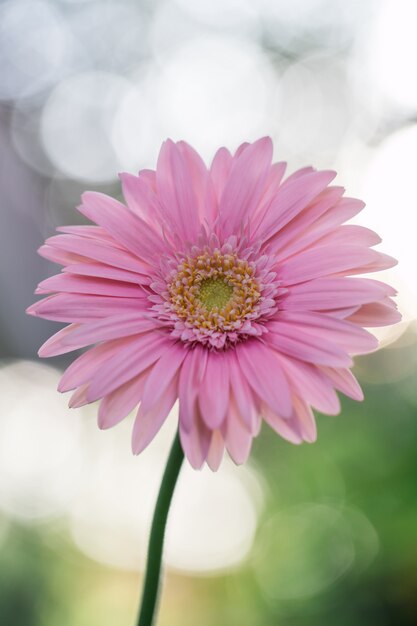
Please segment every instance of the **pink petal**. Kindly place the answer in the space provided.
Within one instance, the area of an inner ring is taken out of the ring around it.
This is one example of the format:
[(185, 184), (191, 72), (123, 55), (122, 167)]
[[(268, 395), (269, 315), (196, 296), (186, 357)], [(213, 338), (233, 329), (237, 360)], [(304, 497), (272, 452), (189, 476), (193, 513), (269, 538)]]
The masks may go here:
[(132, 254), (118, 246), (107, 241), (91, 239), (74, 235), (64, 235), (51, 236), (46, 242), (49, 247), (53, 247), (60, 251), (71, 253), (68, 263), (72, 264), (90, 259), (104, 263), (108, 265), (142, 274), (148, 272), (148, 266)]
[(109, 296), (100, 296), (84, 294), (69, 294), (63, 293), (49, 296), (35, 303), (28, 308), (26, 312), (31, 315), (55, 321), (66, 322), (86, 322), (120, 314), (121, 312), (136, 311), (140, 312), (142, 309), (140, 298), (125, 298), (121, 299)]
[(174, 377), (178, 375), (181, 365), (189, 350), (187, 346), (180, 342), (167, 347), (165, 351), (157, 362), (153, 367), (146, 383), (143, 395), (141, 407), (143, 413), (147, 413), (151, 409), (152, 405), (158, 402), (170, 384)]
[(335, 172), (327, 171), (320, 172), (312, 172), (281, 186), (259, 230), (258, 235), (260, 239), (266, 241), (275, 235), (289, 223), (294, 218), (316, 197), (323, 191), (335, 176)]
[(329, 210), (322, 215), (315, 225), (322, 233), (328, 232), (333, 228), (345, 222), (353, 217), (363, 210), (365, 203), (359, 199), (347, 197), (343, 197)]
[(340, 308), (359, 305), (384, 298), (386, 294), (387, 287), (377, 281), (361, 278), (338, 277), (334, 278), (321, 278), (298, 284), (289, 287), (288, 291), (283, 297), (281, 305), (284, 309), (299, 310), (310, 310), (315, 311)]
[(362, 401), (364, 397), (361, 387), (355, 377), (350, 370), (344, 369), (324, 367), (318, 368), (330, 379), (335, 388), (342, 392), (347, 396), (352, 398), (357, 401)]
[(226, 446), (229, 454), (234, 462), (239, 465), (244, 463), (247, 461), (251, 448), (253, 436), (244, 425), (243, 419), (239, 414), (235, 403), (231, 402), (224, 429)]
[(272, 143), (269, 137), (265, 137), (248, 146), (234, 161), (221, 198), (219, 209), (221, 220), (222, 232), (225, 237), (231, 234), (236, 234), (250, 214), (254, 212), (263, 194), (271, 165), (272, 153)]
[(99, 320), (83, 324), (74, 328), (72, 332), (67, 334), (62, 341), (63, 345), (71, 346), (72, 350), (91, 344), (136, 335), (153, 330), (157, 333), (157, 325), (158, 321), (147, 316), (143, 316), (140, 312), (135, 311), (134, 313), (129, 312), (103, 318)]
[(233, 155), (235, 159), (241, 155), (244, 150), (248, 148), (251, 144), (248, 142), (242, 142), (244, 143), (240, 144)]
[(342, 225), (335, 228), (319, 239), (319, 245), (326, 245), (349, 244), (358, 246), (371, 247), (381, 243), (382, 239), (373, 231), (367, 228), (356, 225), (349, 224), (345, 225)]
[(78, 237), (84, 237), (95, 240), (104, 241), (108, 242), (114, 245), (115, 241), (111, 236), (105, 229), (100, 226), (94, 225), (71, 225), (69, 226), (61, 226), (56, 228), (56, 231), (59, 233), (74, 235)]
[(297, 395), (323, 413), (334, 415), (340, 413), (340, 403), (336, 393), (328, 378), (316, 366), (288, 357), (280, 356), (284, 368), (292, 387)]
[(317, 440), (317, 430), (314, 416), (309, 406), (297, 396), (293, 396), (293, 401), (295, 417), (298, 424), (298, 427), (304, 441), (311, 443)]
[(99, 367), (117, 353), (125, 346), (130, 344), (130, 338), (112, 341), (105, 343), (90, 349), (75, 360), (71, 364), (64, 373), (59, 383), (58, 389), (61, 393), (75, 388), (89, 382)]
[(154, 259), (157, 254), (162, 252), (164, 248), (164, 243), (161, 237), (142, 219), (130, 211), (120, 202), (104, 194), (97, 192), (85, 192), (82, 196), (82, 204), (78, 209), (82, 214), (106, 229), (116, 241), (120, 243), (136, 256), (148, 260)]
[(196, 410), (196, 404), (199, 386), (204, 377), (207, 361), (208, 351), (201, 346), (197, 345), (187, 352), (181, 368), (179, 380), (179, 398), (180, 402), (179, 417), (180, 422), (185, 431), (189, 432), (191, 428)]
[(277, 266), (278, 277), (287, 285), (292, 285), (328, 275), (361, 273), (372, 270), (372, 266), (385, 267), (388, 261), (378, 251), (353, 245), (329, 246), (331, 245), (309, 249), (285, 261)]
[(291, 396), (289, 385), (278, 358), (274, 352), (265, 346), (259, 340), (250, 340), (236, 346), (236, 353), (239, 363), (248, 383), (264, 402), (268, 404), (274, 412), (278, 413), (284, 417), (290, 417), (292, 410)]
[(212, 435), (212, 431), (204, 424), (198, 411), (197, 411), (194, 417), (192, 428), (189, 431), (185, 430), (181, 422), (179, 429), (181, 443), (185, 454), (192, 467), (195, 469), (200, 469), (207, 457)]
[(85, 384), (76, 389), (76, 391), (72, 394), (68, 404), (69, 408), (79, 408), (89, 403), (87, 398), (88, 384)]
[[(323, 234), (322, 231), (317, 235), (318, 225), (323, 214), (332, 213), (344, 192), (344, 187), (331, 186), (326, 188), (320, 193), (293, 219), (284, 228), (277, 232), (268, 245), (274, 252), (277, 259), (286, 258), (293, 253), (303, 249), (308, 246)], [(327, 232), (324, 228), (323, 232)]]
[[(363, 208), (364, 204), (358, 201), (341, 197), (344, 191), (343, 187), (336, 187), (332, 186), (325, 189), (304, 209), (271, 240), (270, 247), (275, 253), (277, 261), (281, 261), (301, 251), (317, 245), (325, 245), (326, 238), (338, 229), (343, 221)], [(361, 242), (353, 242), (358, 246)], [(374, 235), (371, 241), (375, 241)], [(345, 204), (345, 200), (350, 201)]]
[(134, 454), (139, 454), (143, 451), (156, 435), (165, 421), (177, 398), (177, 380), (175, 377), (170, 383), (162, 397), (146, 412), (144, 412), (141, 405), (134, 423), (132, 435), (132, 449)]
[(123, 297), (139, 297), (143, 296), (143, 292), (139, 285), (125, 284), (118, 281), (78, 276), (62, 273), (48, 278), (40, 283), (35, 293), (50, 293), (54, 292), (77, 293)]
[(229, 376), (228, 359), (226, 353), (208, 352), (207, 361), (204, 377), (200, 384), (199, 391), (199, 404), (202, 417), (207, 426), (213, 430), (219, 427), (222, 423), (226, 415), (230, 399)]
[(221, 434), (219, 430), (215, 430), (212, 434), (211, 442), (207, 456), (207, 462), (209, 466), (212, 471), (217, 471), (219, 467), (223, 457), (224, 453), (224, 442)]
[(317, 173), (317, 171), (314, 167), (310, 166), (306, 166), (299, 169), (290, 174), (283, 183), (282, 186), (284, 189), (294, 182), (313, 173)]
[(271, 165), (265, 185), (265, 188), (254, 214), (250, 229), (251, 235), (251, 239), (253, 239), (256, 232), (257, 228), (262, 222), (265, 217), (274, 198), (279, 188), (287, 166), (286, 162), (279, 162)]
[(231, 354), (229, 361), (229, 371), (231, 388), (236, 404), (236, 409), (242, 418), (243, 422), (249, 433), (253, 434), (256, 423), (256, 412), (257, 412), (254, 399), (251, 390), (241, 369), (235, 354)]
[(66, 273), (84, 276), (102, 278), (136, 284), (137, 285), (148, 285), (152, 280), (149, 275), (150, 269), (148, 268), (145, 273), (141, 274), (106, 265), (99, 263), (87, 262), (89, 263), (83, 263), (71, 264), (61, 270)]
[(226, 148), (222, 147), (216, 153), (213, 159), (210, 170), (211, 178), (217, 199), (217, 202), (220, 203), (227, 180), (228, 180), (233, 161), (233, 157)]
[(348, 318), (348, 320), (361, 326), (370, 327), (379, 327), (394, 324), (400, 322), (402, 318), (401, 313), (391, 306), (383, 302), (376, 302), (363, 305), (354, 313)]
[(189, 144), (184, 141), (179, 141), (177, 146), (186, 161), (191, 183), (194, 190), (194, 194), (196, 203), (195, 207), (198, 212), (200, 222), (212, 225), (216, 217), (217, 209), (217, 202), (215, 190), (208, 169), (199, 155)]
[(331, 309), (327, 309), (319, 312), (325, 313), (327, 315), (328, 315), (337, 319), (346, 319), (351, 315), (359, 308), (358, 305), (354, 305), (356, 306), (348, 307)]
[(156, 172), (154, 170), (148, 169), (142, 169), (140, 170), (139, 171), (139, 177), (147, 186), (149, 190), (156, 194), (157, 190), (156, 176)]
[(60, 265), (66, 265), (81, 262), (88, 260), (86, 257), (62, 250), (50, 245), (45, 244), (38, 249), (38, 253), (40, 256)]
[(129, 380), (137, 376), (154, 363), (155, 363), (170, 343), (166, 336), (155, 334), (151, 332), (131, 338), (129, 344), (123, 347), (106, 361), (93, 376), (91, 382), (89, 390), (89, 398), (91, 401), (99, 399), (116, 389)]
[(105, 396), (101, 402), (98, 413), (98, 424), (101, 429), (107, 429), (112, 427), (124, 419), (139, 403), (141, 399), (143, 390), (149, 371), (147, 370), (139, 376), (127, 382), (114, 391)]
[(158, 199), (146, 180), (146, 176), (142, 175), (138, 177), (128, 173), (120, 173), (119, 177), (121, 181), (123, 194), (130, 210), (144, 220), (154, 224), (155, 219), (155, 215), (161, 216), (162, 209)]
[[(369, 264), (361, 266), (355, 268), (348, 273), (352, 274), (359, 274), (370, 273), (379, 271), (391, 268), (397, 265), (398, 261), (394, 258), (388, 255), (375, 250), (370, 250), (370, 252), (374, 252), (376, 256), (374, 258)], [(338, 271), (335, 275), (345, 274), (343, 271)]]
[(325, 332), (320, 334), (306, 331), (303, 327), (280, 321), (272, 322), (269, 326), (269, 342), (279, 352), (303, 361), (307, 361), (316, 364), (339, 366), (348, 366), (352, 365), (352, 361), (347, 352), (341, 349), (338, 345), (334, 345), (331, 340), (328, 340)]
[(264, 419), (271, 428), (277, 432), (280, 436), (294, 444), (298, 444), (302, 443), (303, 439), (297, 420), (293, 419), (283, 419), (275, 413), (266, 405), (262, 408), (262, 415)]
[(69, 352), (75, 349), (74, 347), (65, 344), (65, 340), (70, 334), (76, 330), (79, 326), (75, 324), (71, 324), (62, 329), (50, 337), (41, 347), (38, 352), (38, 355), (43, 358), (55, 356)]
[(162, 202), (165, 214), (172, 226), (178, 233), (184, 241), (194, 242), (198, 236), (200, 225), (196, 208), (196, 197), (190, 179), (189, 169), (183, 155), (176, 145), (171, 140), (167, 140), (162, 146), (158, 159), (156, 175), (158, 194)]
[(322, 336), (323, 340), (333, 342), (350, 354), (362, 354), (374, 350), (378, 345), (376, 338), (365, 330), (347, 321), (343, 320), (335, 319), (324, 314), (316, 312), (294, 312), (286, 311), (280, 313), (279, 322), (271, 322), (271, 327), (275, 330), (278, 324), (285, 323), (286, 327), (292, 324), (298, 328), (309, 332), (313, 332), (317, 337)]

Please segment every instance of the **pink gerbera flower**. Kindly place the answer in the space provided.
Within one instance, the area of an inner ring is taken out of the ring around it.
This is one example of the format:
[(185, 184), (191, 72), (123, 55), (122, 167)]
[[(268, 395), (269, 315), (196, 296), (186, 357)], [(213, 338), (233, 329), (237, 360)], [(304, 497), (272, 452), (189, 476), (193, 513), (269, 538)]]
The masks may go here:
[(138, 175), (120, 175), (126, 205), (101, 193), (85, 192), (79, 211), (97, 225), (58, 228), (62, 234), (49, 238), (39, 252), (50, 260), (64, 265), (63, 272), (40, 283), (37, 294), (52, 294), (28, 308), (30, 314), (70, 324), (42, 345), (39, 356), (48, 357), (96, 344), (73, 362), (60, 380), (59, 391), (75, 390), (69, 404), (74, 408), (100, 399), (98, 422), (101, 429), (115, 425), (139, 405), (133, 429), (133, 452), (140, 453), (158, 432), (177, 398), (179, 402), (179, 429), (182, 446), (192, 466), (198, 469), (206, 460), (212, 469), (218, 468), (225, 446), (235, 463), (244, 463), (263, 419), (284, 438), (294, 443), (316, 440), (316, 428), (312, 408), (333, 415), (341, 410), (335, 389), (359, 401), (363, 393), (351, 372), (352, 356), (375, 350), (378, 341), (364, 328), (393, 324), (401, 318), (392, 299), (395, 290), (379, 281), (353, 276), (394, 266), (395, 260), (371, 248), (381, 240), (374, 232), (360, 226), (341, 225), (363, 209), (362, 201), (343, 197), (344, 189), (330, 184), (336, 173), (304, 168), (284, 179), (285, 163), (272, 163), (272, 143), (268, 137), (241, 146), (233, 157), (225, 147), (218, 150), (209, 169), (188, 143), (167, 141), (161, 148), (156, 171), (144, 170)]

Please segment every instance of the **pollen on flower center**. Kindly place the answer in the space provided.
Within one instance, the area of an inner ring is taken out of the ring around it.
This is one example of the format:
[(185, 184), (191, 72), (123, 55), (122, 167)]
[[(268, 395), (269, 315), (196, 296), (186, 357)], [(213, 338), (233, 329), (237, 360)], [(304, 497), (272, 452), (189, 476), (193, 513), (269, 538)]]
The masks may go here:
[(236, 253), (223, 253), (218, 249), (203, 249), (199, 255), (185, 257), (171, 274), (168, 284), (168, 296), (167, 307), (176, 318), (183, 323), (188, 330), (181, 337), (191, 341), (199, 341), (217, 346), (236, 341), (238, 334), (250, 328), (250, 321), (259, 317), (259, 308), (261, 301), (261, 290), (255, 275), (255, 264), (239, 257)]
[(200, 288), (197, 296), (201, 303), (209, 310), (216, 308), (220, 309), (227, 305), (233, 294), (234, 290), (233, 286), (228, 283), (224, 278), (219, 276), (206, 279), (200, 282)]

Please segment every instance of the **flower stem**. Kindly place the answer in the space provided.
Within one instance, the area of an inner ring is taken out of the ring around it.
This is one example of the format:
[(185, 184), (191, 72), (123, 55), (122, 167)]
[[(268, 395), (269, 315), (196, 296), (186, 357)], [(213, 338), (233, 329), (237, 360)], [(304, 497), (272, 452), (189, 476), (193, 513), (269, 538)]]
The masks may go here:
[(161, 563), (165, 530), (169, 509), (173, 494), (183, 461), (184, 455), (180, 441), (178, 431), (171, 448), (166, 467), (163, 476), (153, 518), (149, 542), (145, 579), (141, 604), (137, 626), (152, 626), (156, 607), (160, 582)]

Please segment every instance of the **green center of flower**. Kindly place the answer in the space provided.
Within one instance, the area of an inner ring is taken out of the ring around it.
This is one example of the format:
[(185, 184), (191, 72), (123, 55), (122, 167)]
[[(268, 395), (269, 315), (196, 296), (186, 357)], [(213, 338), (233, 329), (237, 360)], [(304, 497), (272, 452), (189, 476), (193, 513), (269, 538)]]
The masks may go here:
[(184, 257), (173, 272), (167, 285), (169, 300), (166, 305), (180, 320), (184, 320), (187, 329), (195, 329), (197, 340), (199, 334), (209, 336), (213, 333), (235, 333), (244, 325), (245, 321), (256, 318), (261, 297), (261, 291), (255, 276), (255, 265), (233, 253), (222, 253), (218, 250), (203, 249), (199, 255)]
[(201, 281), (197, 297), (199, 300), (207, 310), (211, 310), (215, 308), (219, 309), (219, 310), (226, 306), (232, 297), (234, 290), (233, 286), (231, 285), (223, 278), (217, 276), (205, 279)]

